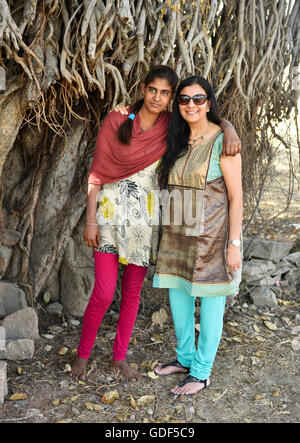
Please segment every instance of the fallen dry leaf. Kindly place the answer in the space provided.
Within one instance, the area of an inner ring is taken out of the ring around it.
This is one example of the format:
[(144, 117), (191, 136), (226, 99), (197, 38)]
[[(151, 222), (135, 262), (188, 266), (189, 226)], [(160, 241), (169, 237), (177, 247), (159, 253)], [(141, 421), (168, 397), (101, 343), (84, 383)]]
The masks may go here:
[(60, 400), (58, 399), (53, 399), (52, 401), (52, 405), (57, 406), (60, 402)]
[(76, 401), (79, 397), (78, 393), (77, 395), (72, 396), (64, 398), (62, 401), (62, 403), (67, 404), (74, 403), (72, 402)]
[(152, 324), (159, 324), (162, 328), (163, 323), (165, 323), (168, 319), (168, 315), (165, 309), (163, 308), (160, 309), (160, 310), (153, 313), (152, 316)]
[(263, 337), (259, 336), (255, 336), (255, 339), (260, 342), (266, 341), (265, 340)]
[(59, 355), (66, 355), (67, 351), (68, 353), (68, 348), (66, 347), (62, 347), (58, 352)]
[(103, 411), (104, 409), (104, 407), (103, 406), (96, 403), (90, 402), (86, 402), (84, 403), (87, 409), (90, 410), (99, 411)]
[(136, 370), (140, 369), (139, 368), (138, 364), (134, 363), (130, 363), (129, 365), (131, 365), (129, 366)]
[(149, 403), (153, 401), (155, 399), (155, 395), (151, 394), (153, 395), (145, 395), (141, 397), (137, 400), (137, 405), (140, 406), (144, 406)]
[(235, 336), (231, 338), (233, 339), (232, 340), (236, 342), (243, 343), (243, 340), (239, 337)]
[(46, 304), (48, 304), (50, 302), (51, 298), (51, 293), (48, 291), (46, 291), (43, 296), (43, 299)]
[(281, 298), (277, 298), (278, 303), (283, 305), (286, 306), (290, 306), (292, 303), (290, 301), (279, 299)]
[(134, 344), (135, 346), (137, 344), (137, 340), (135, 336), (134, 336), (130, 338), (130, 343)]
[(156, 366), (158, 365), (158, 361), (154, 361), (154, 362), (151, 363), (150, 361), (149, 366), (150, 371), (153, 371)]
[(130, 397), (130, 402), (131, 406), (133, 409), (138, 410), (138, 408), (135, 400), (133, 396), (131, 394)]
[(235, 321), (230, 321), (225, 324), (227, 324), (233, 327), (239, 326), (239, 324)]
[(127, 415), (125, 414), (119, 414), (121, 415), (117, 415), (117, 418), (119, 422), (125, 422), (127, 419)]
[(159, 334), (155, 334), (151, 337), (151, 341), (155, 342), (160, 341), (162, 340), (161, 336)]
[(269, 321), (265, 320), (264, 323), (267, 328), (273, 331), (277, 330), (277, 329), (276, 325), (275, 325)]
[(153, 372), (155, 371), (148, 371), (148, 374), (147, 372), (148, 377), (152, 379), (156, 379), (160, 377)]
[(19, 400), (23, 400), (27, 399), (27, 395), (24, 393), (16, 393), (12, 395), (8, 398), (13, 401)]
[(111, 391), (107, 392), (102, 396), (101, 401), (106, 404), (110, 404), (114, 402), (118, 397), (119, 399), (119, 394), (117, 390), (113, 390), (115, 391)]

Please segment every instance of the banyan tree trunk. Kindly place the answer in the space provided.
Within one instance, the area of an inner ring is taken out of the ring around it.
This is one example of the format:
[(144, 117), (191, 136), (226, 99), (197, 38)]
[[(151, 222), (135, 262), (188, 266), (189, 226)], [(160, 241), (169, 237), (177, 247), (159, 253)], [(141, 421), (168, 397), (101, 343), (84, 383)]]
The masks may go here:
[[(119, 103), (129, 103), (138, 97), (140, 84), (147, 69), (154, 64), (167, 64), (173, 67), (181, 78), (196, 73), (208, 78), (214, 86), (223, 116), (233, 124), (242, 139), (244, 164), (245, 222), (248, 228), (255, 219), (263, 186), (274, 154), (269, 134), (280, 140), (275, 126), (284, 116), (291, 115), (297, 118), (296, 96), (299, 90), (297, 82), (299, 57), (300, 13), (299, 2), (292, 0), (165, 0), (61, 0), (0, 0), (0, 159), (1, 192), (0, 273), (2, 278), (19, 283), (34, 300), (48, 289), (57, 298), (67, 291), (65, 282), (79, 275), (83, 292), (89, 293), (90, 283), (85, 277), (85, 271), (92, 262), (91, 253), (80, 241), (85, 209), (86, 181), (100, 122), (110, 108)], [(289, 139), (283, 139), (286, 149), (290, 148)], [(77, 267), (75, 274), (70, 256)]]

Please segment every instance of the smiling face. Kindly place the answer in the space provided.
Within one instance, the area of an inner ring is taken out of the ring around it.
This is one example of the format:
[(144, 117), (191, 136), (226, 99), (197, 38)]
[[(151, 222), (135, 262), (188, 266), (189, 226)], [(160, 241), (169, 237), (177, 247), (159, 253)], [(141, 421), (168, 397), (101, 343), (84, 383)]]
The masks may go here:
[(169, 84), (167, 80), (163, 78), (156, 78), (147, 84), (142, 86), (142, 91), (144, 95), (144, 102), (143, 106), (147, 111), (151, 113), (158, 114), (164, 110), (165, 110), (169, 103), (171, 99), (172, 95), (172, 88)]
[[(210, 100), (208, 100), (204, 103), (200, 105), (196, 105), (192, 99), (191, 99), (187, 105), (179, 105), (179, 111), (182, 117), (188, 124), (192, 124), (197, 123), (201, 121), (207, 120), (207, 113), (210, 108)], [(180, 95), (186, 95), (192, 97), (199, 94), (203, 95), (207, 95), (205, 90), (198, 84), (193, 84), (195, 85), (188, 86), (184, 88), (180, 91)]]

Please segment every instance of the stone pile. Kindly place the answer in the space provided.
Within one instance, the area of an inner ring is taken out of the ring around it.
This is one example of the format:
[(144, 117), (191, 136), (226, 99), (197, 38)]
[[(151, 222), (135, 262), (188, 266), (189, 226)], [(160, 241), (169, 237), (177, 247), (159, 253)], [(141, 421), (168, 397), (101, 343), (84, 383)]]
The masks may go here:
[(246, 286), (253, 304), (257, 306), (268, 306), (272, 307), (278, 305), (277, 297), (281, 296), (282, 290), (287, 288), (295, 290), (300, 283), (300, 252), (290, 253), (294, 243), (290, 241), (278, 241), (260, 238), (245, 238), (243, 243), (244, 245), (244, 258), (242, 274), (242, 283)]
[(21, 360), (33, 358), (35, 348), (35, 344), (34, 340), (39, 339), (38, 322), (38, 318), (35, 310), (27, 305), (25, 293), (16, 285), (8, 282), (0, 281), (0, 404), (2, 403), (7, 392), (6, 371), (6, 363), (2, 360)]

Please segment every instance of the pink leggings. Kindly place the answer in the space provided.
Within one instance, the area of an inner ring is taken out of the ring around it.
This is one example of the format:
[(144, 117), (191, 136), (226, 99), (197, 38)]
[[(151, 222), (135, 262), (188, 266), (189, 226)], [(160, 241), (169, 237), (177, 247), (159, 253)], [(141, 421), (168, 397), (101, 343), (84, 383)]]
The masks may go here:
[[(89, 359), (97, 334), (98, 330), (103, 318), (113, 299), (117, 280), (119, 263), (117, 254), (103, 253), (94, 250), (95, 268), (95, 285), (89, 302), (84, 314), (82, 330), (80, 341), (77, 354), (80, 358)], [(145, 276), (148, 268), (132, 264), (128, 264), (124, 270), (121, 285), (122, 294), (119, 317), (116, 336), (113, 347), (113, 359), (117, 361), (125, 360), (130, 338), (135, 322), (139, 306), (140, 294)]]

